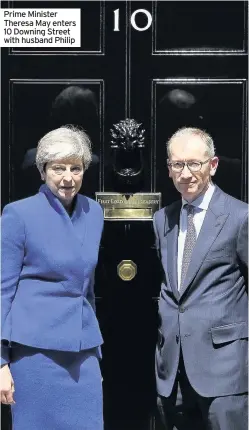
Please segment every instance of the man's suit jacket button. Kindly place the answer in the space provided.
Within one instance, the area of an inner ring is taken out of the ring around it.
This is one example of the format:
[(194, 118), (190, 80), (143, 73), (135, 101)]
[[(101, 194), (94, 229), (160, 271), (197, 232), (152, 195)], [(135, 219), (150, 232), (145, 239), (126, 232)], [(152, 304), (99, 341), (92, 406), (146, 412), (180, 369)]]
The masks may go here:
[(185, 309), (182, 305), (181, 307), (180, 305), (179, 310), (180, 313), (184, 313), (185, 311)]

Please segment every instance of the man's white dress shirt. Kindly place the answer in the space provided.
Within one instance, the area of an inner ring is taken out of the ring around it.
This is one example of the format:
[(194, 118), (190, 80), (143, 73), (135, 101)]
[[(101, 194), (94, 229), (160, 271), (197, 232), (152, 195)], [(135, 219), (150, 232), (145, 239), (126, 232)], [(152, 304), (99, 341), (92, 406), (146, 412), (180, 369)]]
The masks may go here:
[(215, 189), (214, 183), (211, 183), (205, 193), (197, 197), (193, 202), (189, 202), (182, 198), (182, 206), (180, 214), (179, 232), (178, 239), (178, 259), (177, 263), (178, 269), (178, 289), (180, 288), (181, 282), (181, 271), (183, 255), (184, 246), (187, 230), (187, 212), (183, 205), (187, 204), (191, 204), (194, 208), (194, 216), (193, 221), (195, 226), (196, 234), (196, 238), (198, 238), (209, 204)]

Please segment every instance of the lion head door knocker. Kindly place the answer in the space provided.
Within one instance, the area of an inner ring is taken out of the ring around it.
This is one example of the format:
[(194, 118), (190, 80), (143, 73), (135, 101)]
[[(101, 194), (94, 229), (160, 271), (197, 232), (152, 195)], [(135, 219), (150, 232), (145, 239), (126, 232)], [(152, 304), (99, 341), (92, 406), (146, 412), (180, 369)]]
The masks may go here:
[(144, 134), (145, 130), (142, 128), (142, 124), (137, 123), (134, 119), (128, 119), (122, 120), (118, 123), (113, 125), (113, 129), (110, 130), (111, 134), (111, 147), (113, 154), (113, 171), (115, 179), (115, 186), (121, 190), (119, 191), (134, 192), (139, 192), (143, 180), (144, 160)]

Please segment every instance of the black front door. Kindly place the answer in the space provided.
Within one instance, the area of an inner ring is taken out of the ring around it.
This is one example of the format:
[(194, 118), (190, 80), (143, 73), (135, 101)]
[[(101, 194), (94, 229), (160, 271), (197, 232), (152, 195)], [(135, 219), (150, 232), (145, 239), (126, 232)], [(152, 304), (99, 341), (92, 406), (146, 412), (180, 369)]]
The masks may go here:
[[(142, 178), (135, 191), (161, 193), (163, 206), (179, 198), (167, 174), (165, 142), (178, 127), (190, 125), (205, 128), (214, 138), (220, 164), (215, 180), (222, 189), (238, 198), (247, 200), (247, 140), (246, 136), (247, 72), (247, 2), (200, 2), (126, 1), (16, 2), (2, 2), (2, 7), (35, 8), (80, 8), (82, 17), (82, 39), (80, 48), (2, 48), (2, 204), (34, 194), (40, 185), (39, 173), (33, 165), (34, 150), (40, 137), (48, 131), (65, 123), (76, 123), (86, 129), (93, 142), (94, 163), (85, 176), (82, 192), (93, 198), (96, 192), (120, 191), (113, 174), (110, 128), (121, 120), (133, 117), (145, 130), (144, 168)], [(159, 430), (160, 426), (156, 411), (156, 390), (154, 378), (154, 353), (157, 334), (157, 302), (160, 286), (160, 274), (154, 244), (152, 221), (148, 219), (132, 221), (127, 220), (117, 221), (106, 220), (104, 229), (96, 278), (97, 311), (104, 339), (102, 367), (103, 378), (105, 430)], [(124, 261), (132, 262), (135, 272), (133, 279), (125, 280), (120, 275), (119, 266)]]

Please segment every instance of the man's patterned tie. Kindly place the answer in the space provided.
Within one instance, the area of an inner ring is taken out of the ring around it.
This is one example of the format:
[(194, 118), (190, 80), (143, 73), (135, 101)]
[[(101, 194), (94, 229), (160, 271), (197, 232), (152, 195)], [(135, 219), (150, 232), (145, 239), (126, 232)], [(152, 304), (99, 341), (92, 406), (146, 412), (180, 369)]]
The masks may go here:
[(187, 271), (191, 258), (192, 252), (196, 242), (196, 232), (193, 220), (194, 214), (194, 206), (186, 204), (183, 208), (187, 210), (187, 231), (186, 236), (183, 253), (181, 272), (181, 280), (180, 289), (182, 288), (183, 284)]

